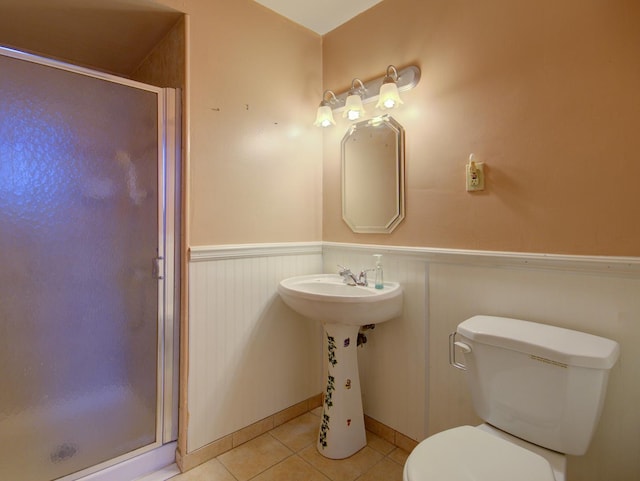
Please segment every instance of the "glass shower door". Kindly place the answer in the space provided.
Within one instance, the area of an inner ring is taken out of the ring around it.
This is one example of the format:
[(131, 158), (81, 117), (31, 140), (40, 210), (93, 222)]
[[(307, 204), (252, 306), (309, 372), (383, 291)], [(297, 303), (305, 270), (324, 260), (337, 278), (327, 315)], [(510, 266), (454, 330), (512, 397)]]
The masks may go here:
[(0, 55), (0, 384), (0, 481), (52, 481), (160, 441), (158, 393), (160, 286), (152, 265), (162, 250), (162, 171), (159, 159), (159, 93), (117, 83), (65, 69)]

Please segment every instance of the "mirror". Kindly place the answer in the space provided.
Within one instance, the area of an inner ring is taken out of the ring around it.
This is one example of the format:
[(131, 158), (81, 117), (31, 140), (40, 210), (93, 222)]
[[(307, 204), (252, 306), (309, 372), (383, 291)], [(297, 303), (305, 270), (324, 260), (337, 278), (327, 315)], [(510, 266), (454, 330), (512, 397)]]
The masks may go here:
[(342, 209), (343, 219), (355, 233), (391, 233), (404, 217), (404, 128), (394, 119), (388, 115), (353, 124), (342, 139)]

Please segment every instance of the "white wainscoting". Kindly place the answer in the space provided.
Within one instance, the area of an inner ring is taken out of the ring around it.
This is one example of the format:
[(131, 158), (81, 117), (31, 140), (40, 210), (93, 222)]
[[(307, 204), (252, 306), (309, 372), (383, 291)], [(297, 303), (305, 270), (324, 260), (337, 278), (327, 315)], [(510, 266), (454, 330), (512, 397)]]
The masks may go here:
[(638, 453), (638, 430), (640, 426), (640, 349), (640, 258), (590, 257), (467, 251), (323, 243), (323, 261), (325, 272), (335, 272), (337, 264), (350, 266), (354, 271), (373, 266), (372, 253), (382, 253), (386, 280), (400, 281), (405, 288), (404, 314), (399, 318), (379, 325), (368, 336), (368, 343), (358, 352), (365, 414), (416, 440), (450, 427), (481, 422), (474, 414), (466, 387), (464, 373), (448, 365), (448, 336), (461, 321), (476, 314), (496, 315), (523, 319), (575, 329), (614, 339), (621, 344), (621, 357), (611, 373), (606, 402), (598, 429), (587, 455), (569, 458), (569, 479), (588, 481), (637, 479), (640, 468)]
[(230, 246), (192, 248), (189, 275), (189, 361), (188, 404), (189, 408), (188, 453), (196, 449), (321, 392), (322, 388), (322, 327), (317, 323), (300, 317), (283, 304), (276, 292), (278, 282), (287, 277), (320, 272), (322, 268), (321, 243), (309, 244)]
[(399, 318), (377, 325), (374, 330), (366, 331), (367, 343), (358, 350), (358, 358), (365, 414), (415, 440), (424, 438), (426, 429), (427, 369), (426, 355), (427, 337), (426, 307), (428, 288), (427, 279), (428, 265), (424, 259), (393, 254), (375, 247), (361, 247), (331, 244), (324, 247), (324, 267), (326, 272), (337, 272), (337, 264), (348, 266), (355, 272), (375, 266), (372, 254), (381, 252), (385, 280), (398, 282), (402, 285), (404, 298), (403, 313)]
[(372, 253), (382, 253), (386, 280), (400, 281), (404, 289), (404, 315), (367, 331), (368, 343), (358, 351), (365, 414), (416, 440), (451, 426), (481, 422), (473, 413), (462, 372), (448, 366), (448, 335), (463, 320), (475, 314), (501, 315), (557, 325), (608, 337), (621, 343), (622, 355), (612, 372), (602, 419), (587, 456), (569, 458), (570, 479), (585, 481), (630, 480), (640, 472), (640, 459), (637, 455), (640, 395), (640, 287), (640, 258), (566, 256), (329, 243), (315, 243), (193, 248), (190, 267), (189, 452), (322, 391), (322, 330), (318, 323), (306, 322), (283, 305), (275, 292), (281, 278), (317, 272), (337, 272), (337, 264), (347, 265), (354, 271), (373, 266)]

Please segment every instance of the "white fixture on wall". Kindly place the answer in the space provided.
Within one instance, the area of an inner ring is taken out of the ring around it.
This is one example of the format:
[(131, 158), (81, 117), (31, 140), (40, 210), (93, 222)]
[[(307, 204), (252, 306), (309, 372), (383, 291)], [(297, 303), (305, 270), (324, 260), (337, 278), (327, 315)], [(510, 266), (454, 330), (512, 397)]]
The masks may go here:
[(382, 86), (380, 87), (378, 103), (376, 104), (376, 108), (387, 109), (391, 109), (404, 103), (400, 98), (397, 83), (399, 79), (398, 73), (396, 69), (393, 65), (387, 67), (386, 75), (383, 80)]
[(316, 447), (322, 456), (332, 459), (344, 459), (359, 451), (367, 444), (358, 366), (357, 346), (361, 328), (373, 328), (375, 324), (388, 321), (401, 315), (403, 306), (403, 290), (398, 282), (380, 282), (380, 287), (368, 284), (364, 269), (357, 278), (348, 268), (341, 267), (339, 274), (323, 274), (296, 276), (282, 280), (278, 286), (278, 292), (286, 305), (307, 318), (321, 322), (325, 332), (325, 353), (327, 357), (326, 384), (320, 427)]
[(469, 157), (469, 162), (466, 166), (466, 189), (468, 192), (481, 191), (485, 189), (484, 163), (476, 160), (475, 156), (472, 152)]
[[(323, 99), (320, 104), (317, 111), (316, 119), (314, 123), (315, 126), (327, 127), (331, 125), (335, 125), (335, 121), (333, 117), (331, 105), (338, 102), (338, 100), (334, 93), (330, 90), (326, 90), (323, 94)], [(330, 94), (332, 97), (327, 100), (327, 94)]]
[(414, 88), (420, 80), (421, 72), (417, 66), (409, 66), (399, 70), (394, 65), (388, 65), (385, 75), (363, 83), (358, 77), (353, 79), (349, 90), (336, 95), (332, 90), (326, 90), (323, 94), (322, 102), (318, 108), (314, 125), (324, 127), (336, 124), (333, 118), (333, 111), (344, 111), (343, 116), (353, 121), (361, 118), (365, 115), (364, 104), (378, 100), (375, 108), (383, 110), (394, 108), (404, 103), (400, 97), (399, 93)]
[[(365, 112), (362, 99), (366, 92), (363, 82), (360, 79), (356, 78), (352, 80), (352, 85), (345, 102), (345, 109), (342, 116), (351, 120), (356, 120), (362, 117)], [(361, 85), (356, 88), (356, 81)]]

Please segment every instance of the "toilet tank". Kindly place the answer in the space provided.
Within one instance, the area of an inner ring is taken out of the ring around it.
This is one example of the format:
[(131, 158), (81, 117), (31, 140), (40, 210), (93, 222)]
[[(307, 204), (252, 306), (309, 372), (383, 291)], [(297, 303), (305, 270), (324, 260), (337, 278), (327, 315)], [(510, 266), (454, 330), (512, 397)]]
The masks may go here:
[(552, 450), (580, 456), (586, 452), (598, 422), (604, 402), (609, 371), (619, 357), (619, 346), (615, 341), (577, 331), (527, 321), (491, 316), (475, 316), (459, 324), (455, 339), (457, 346), (465, 351), (464, 360), (468, 385), (470, 389), (475, 410), (488, 423), (515, 436)]

